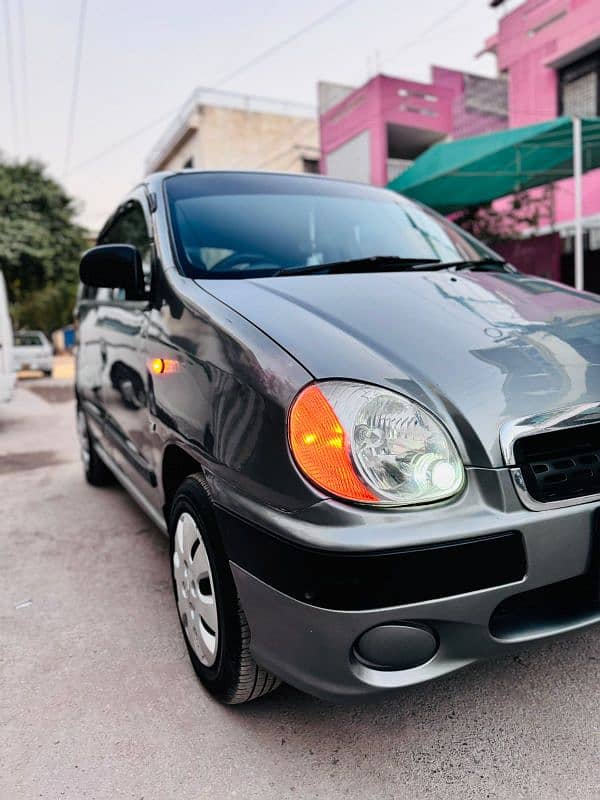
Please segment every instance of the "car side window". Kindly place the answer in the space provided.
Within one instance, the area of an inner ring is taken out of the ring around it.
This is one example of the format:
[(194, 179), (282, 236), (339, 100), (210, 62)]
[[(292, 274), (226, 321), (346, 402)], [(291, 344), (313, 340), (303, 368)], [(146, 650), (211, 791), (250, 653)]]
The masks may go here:
[(80, 292), (79, 299), (81, 300), (92, 301), (97, 298), (98, 291), (96, 287), (86, 285), (82, 285)]
[[(146, 292), (150, 290), (152, 266), (151, 240), (143, 211), (139, 203), (135, 201), (129, 201), (122, 212), (117, 216), (110, 226), (99, 239), (98, 244), (130, 244), (136, 247), (141, 254)], [(112, 300), (125, 301), (125, 292), (121, 289), (113, 289), (112, 294)]]

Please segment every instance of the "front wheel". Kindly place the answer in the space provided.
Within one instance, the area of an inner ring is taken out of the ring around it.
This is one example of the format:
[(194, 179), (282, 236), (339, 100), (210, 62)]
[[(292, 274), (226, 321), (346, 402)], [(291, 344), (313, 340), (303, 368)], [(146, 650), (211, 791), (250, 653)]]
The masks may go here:
[(171, 561), (173, 586), (181, 627), (194, 670), (207, 690), (224, 704), (240, 704), (257, 698), (275, 689), (280, 683), (279, 679), (257, 664), (250, 653), (250, 630), (239, 600), (229, 565), (218, 531), (206, 485), (202, 476), (197, 474), (186, 479), (177, 492), (173, 502), (170, 517)]

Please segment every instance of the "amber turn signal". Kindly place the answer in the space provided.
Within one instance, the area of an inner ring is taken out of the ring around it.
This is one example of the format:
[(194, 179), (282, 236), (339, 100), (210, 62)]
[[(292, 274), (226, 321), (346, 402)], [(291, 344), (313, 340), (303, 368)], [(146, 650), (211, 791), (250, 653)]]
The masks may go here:
[(171, 374), (178, 371), (179, 364), (177, 360), (171, 359), (155, 358), (148, 361), (148, 367), (150, 372), (155, 375)]
[(334, 411), (319, 387), (313, 384), (305, 388), (295, 400), (290, 411), (289, 428), (289, 440), (291, 449), (295, 459), (302, 472), (319, 487), (332, 494), (347, 499), (362, 502), (377, 502), (378, 498), (366, 487), (357, 474), (352, 461), (349, 444), (343, 428)]

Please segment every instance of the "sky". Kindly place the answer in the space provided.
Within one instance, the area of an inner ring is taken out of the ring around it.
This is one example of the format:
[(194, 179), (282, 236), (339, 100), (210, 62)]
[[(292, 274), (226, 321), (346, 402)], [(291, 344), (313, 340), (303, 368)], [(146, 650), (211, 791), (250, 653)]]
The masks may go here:
[[(196, 86), (212, 87), (226, 75), (261, 52), (282, 41), (340, 4), (338, 0), (305, 0), (300, 4), (273, 0), (167, 0), (0, 0), (0, 129), (0, 152), (7, 159), (31, 157), (41, 161), (76, 199), (80, 222), (96, 231), (126, 193), (141, 178), (148, 153)], [(377, 72), (428, 81), (431, 63), (492, 76), (497, 72), (493, 55), (476, 56), (486, 38), (496, 30), (498, 18), (519, 3), (510, 0), (499, 9), (490, 9), (487, 0), (355, 0), (332, 17), (218, 88), (316, 105), (316, 85), (319, 79), (358, 86)], [(76, 62), (78, 24), (82, 1), (86, 7), (71, 150), (66, 170), (68, 133)], [(17, 113), (14, 126), (7, 58), (12, 65)], [(127, 137), (143, 128), (149, 128), (139, 135)], [(119, 147), (111, 147), (123, 139), (129, 139)]]

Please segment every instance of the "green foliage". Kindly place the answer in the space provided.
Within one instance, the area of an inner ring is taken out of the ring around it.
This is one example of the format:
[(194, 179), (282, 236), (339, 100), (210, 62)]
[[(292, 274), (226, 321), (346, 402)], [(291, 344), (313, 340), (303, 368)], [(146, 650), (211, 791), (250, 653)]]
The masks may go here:
[(75, 210), (73, 201), (55, 181), (45, 175), (43, 166), (35, 162), (13, 164), (0, 161), (0, 270), (4, 273), (15, 327), (42, 329), (47, 333), (71, 321), (78, 281), (78, 264), (81, 253), (86, 247), (83, 229), (74, 223)]

